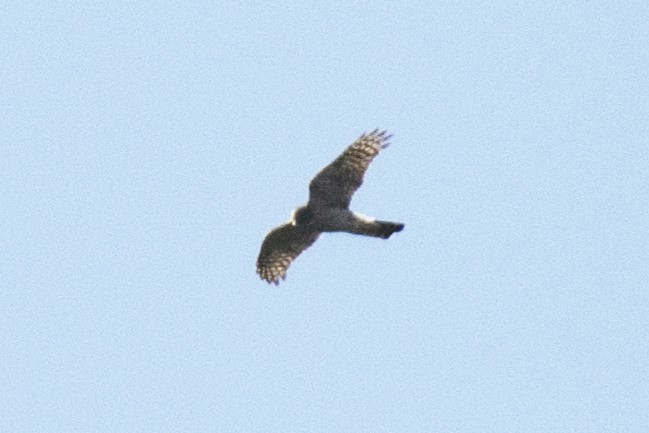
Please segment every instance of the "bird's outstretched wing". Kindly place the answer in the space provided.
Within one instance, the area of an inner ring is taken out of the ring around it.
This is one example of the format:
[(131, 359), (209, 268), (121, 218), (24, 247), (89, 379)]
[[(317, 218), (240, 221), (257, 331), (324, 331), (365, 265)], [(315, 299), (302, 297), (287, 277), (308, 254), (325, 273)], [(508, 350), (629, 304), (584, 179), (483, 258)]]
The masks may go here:
[(353, 194), (361, 186), (364, 174), (374, 157), (383, 149), (389, 145), (388, 141), (391, 135), (387, 135), (387, 131), (381, 132), (377, 129), (368, 134), (364, 134), (353, 143), (339, 156), (331, 163), (319, 172), (312, 180), (309, 187), (310, 191), (309, 205), (315, 208), (322, 207), (335, 207), (348, 208)]
[(270, 283), (279, 284), (280, 278), (285, 279), (287, 270), (293, 260), (316, 241), (320, 233), (309, 227), (303, 226), (296, 226), (289, 222), (278, 227), (269, 232), (262, 245), (257, 261), (257, 272), (261, 278)]

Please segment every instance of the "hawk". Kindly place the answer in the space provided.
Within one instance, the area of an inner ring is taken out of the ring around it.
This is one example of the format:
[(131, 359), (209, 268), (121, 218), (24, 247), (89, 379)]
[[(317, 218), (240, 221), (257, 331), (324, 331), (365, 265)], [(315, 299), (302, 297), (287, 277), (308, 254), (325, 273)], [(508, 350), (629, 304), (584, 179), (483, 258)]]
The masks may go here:
[(372, 160), (380, 151), (388, 146), (391, 135), (386, 135), (387, 131), (380, 132), (376, 129), (370, 133), (362, 135), (331, 163), (319, 172), (309, 183), (309, 199), (307, 204), (293, 210), (289, 221), (271, 230), (264, 239), (256, 264), (257, 274), (269, 283), (279, 284), (280, 278), (285, 279), (288, 267), (297, 256), (312, 245), (322, 232), (343, 232), (386, 239), (404, 228), (404, 224), (378, 220), (350, 211), (349, 206), (353, 194), (362, 184), (364, 174)]

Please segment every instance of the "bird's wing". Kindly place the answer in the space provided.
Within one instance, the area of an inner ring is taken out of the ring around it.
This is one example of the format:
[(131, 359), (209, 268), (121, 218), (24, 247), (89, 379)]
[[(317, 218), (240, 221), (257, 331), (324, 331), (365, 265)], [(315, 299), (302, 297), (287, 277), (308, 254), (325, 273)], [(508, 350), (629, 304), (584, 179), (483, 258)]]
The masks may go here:
[(312, 180), (309, 187), (310, 191), (309, 205), (315, 208), (322, 207), (338, 207), (347, 208), (355, 191), (361, 186), (364, 174), (374, 157), (383, 149), (389, 145), (388, 141), (391, 135), (387, 135), (387, 131), (381, 132), (377, 129), (370, 133), (362, 135), (331, 163), (319, 172)]
[(279, 284), (280, 278), (285, 279), (287, 270), (294, 259), (316, 241), (320, 232), (304, 226), (295, 226), (289, 222), (278, 227), (269, 232), (265, 238), (260, 251), (257, 261), (257, 272), (261, 278), (270, 283)]

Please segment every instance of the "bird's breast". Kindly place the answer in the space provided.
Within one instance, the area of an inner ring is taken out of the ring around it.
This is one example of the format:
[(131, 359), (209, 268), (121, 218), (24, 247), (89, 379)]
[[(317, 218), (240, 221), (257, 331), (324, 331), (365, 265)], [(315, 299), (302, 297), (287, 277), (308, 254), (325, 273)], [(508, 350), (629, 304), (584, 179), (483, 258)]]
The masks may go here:
[(354, 216), (352, 212), (346, 209), (334, 208), (325, 208), (327, 209), (322, 209), (315, 213), (314, 222), (321, 231), (347, 231), (352, 224), (353, 224)]

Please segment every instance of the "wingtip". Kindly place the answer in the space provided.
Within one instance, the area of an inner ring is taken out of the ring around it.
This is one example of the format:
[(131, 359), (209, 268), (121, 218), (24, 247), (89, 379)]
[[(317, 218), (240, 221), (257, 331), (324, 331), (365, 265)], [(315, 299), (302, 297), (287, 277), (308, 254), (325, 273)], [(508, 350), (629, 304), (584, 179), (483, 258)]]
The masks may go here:
[(369, 133), (365, 132), (358, 138), (361, 139), (373, 136), (379, 138), (380, 141), (379, 148), (384, 149), (390, 145), (389, 140), (394, 136), (386, 130), (381, 131), (378, 127)]
[(277, 274), (275, 275), (271, 273), (265, 272), (258, 270), (257, 274), (259, 274), (261, 280), (266, 281), (269, 285), (273, 285), (278, 286), (280, 282), (286, 279), (286, 275)]
[(393, 135), (388, 133), (387, 129), (380, 132), (378, 132), (380, 128), (376, 128), (373, 133), (373, 135), (377, 135), (376, 136), (381, 138), (382, 142), (380, 146), (383, 149), (389, 146), (390, 144), (389, 140), (391, 139)]
[(371, 136), (375, 136), (380, 138), (384, 141), (386, 141), (393, 137), (393, 135), (389, 134), (387, 130), (382, 130), (378, 127), (368, 133), (369, 132), (363, 132), (360, 136), (359, 138), (363, 138)]

